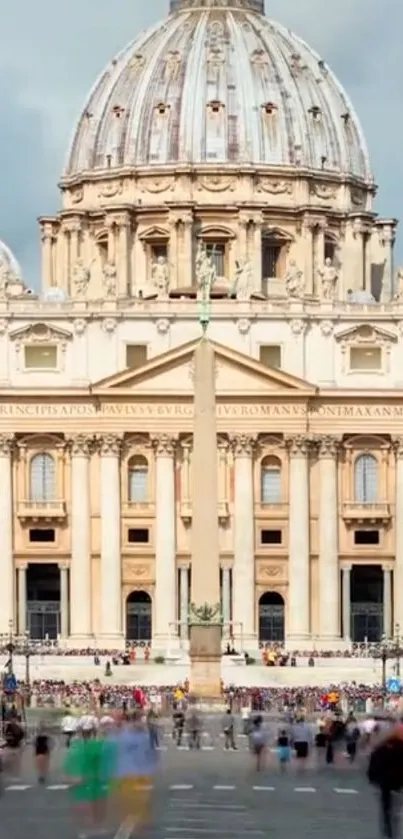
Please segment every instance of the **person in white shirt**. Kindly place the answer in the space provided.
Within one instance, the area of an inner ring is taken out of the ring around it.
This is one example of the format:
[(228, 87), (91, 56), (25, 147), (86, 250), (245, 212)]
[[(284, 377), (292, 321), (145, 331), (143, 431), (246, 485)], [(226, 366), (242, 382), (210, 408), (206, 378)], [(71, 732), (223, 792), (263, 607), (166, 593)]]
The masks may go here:
[(70, 714), (66, 714), (62, 721), (61, 726), (65, 741), (66, 748), (69, 748), (77, 728), (77, 720)]

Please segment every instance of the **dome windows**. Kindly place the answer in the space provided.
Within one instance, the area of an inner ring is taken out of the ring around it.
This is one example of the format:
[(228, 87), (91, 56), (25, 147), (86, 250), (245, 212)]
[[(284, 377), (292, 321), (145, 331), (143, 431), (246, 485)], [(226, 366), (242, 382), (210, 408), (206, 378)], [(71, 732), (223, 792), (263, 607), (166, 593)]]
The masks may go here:
[(262, 109), (265, 115), (268, 116), (274, 116), (276, 115), (278, 110), (277, 105), (276, 105), (272, 102), (268, 101), (270, 102), (267, 102), (262, 105)]
[(308, 112), (311, 116), (312, 120), (317, 123), (321, 121), (322, 117), (322, 112), (319, 106), (315, 105), (308, 110)]
[(126, 110), (122, 107), (118, 105), (116, 105), (112, 108), (112, 112), (117, 119), (119, 119), (124, 115), (125, 111)]
[(169, 113), (170, 107), (170, 106), (163, 102), (159, 102), (155, 108), (156, 113), (160, 116), (165, 116)]
[(225, 109), (224, 103), (218, 100), (211, 100), (207, 105), (207, 109), (209, 114), (215, 115), (219, 114), (221, 112)]

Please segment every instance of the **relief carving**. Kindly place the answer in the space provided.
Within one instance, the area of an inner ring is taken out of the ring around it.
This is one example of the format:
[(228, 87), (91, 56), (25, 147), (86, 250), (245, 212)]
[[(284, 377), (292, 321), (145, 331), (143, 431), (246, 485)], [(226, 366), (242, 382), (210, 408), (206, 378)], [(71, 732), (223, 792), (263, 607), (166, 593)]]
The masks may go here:
[(100, 186), (98, 197), (110, 198), (114, 197), (119, 194), (122, 194), (123, 190), (123, 181), (111, 180), (103, 183)]
[(310, 185), (310, 194), (315, 196), (321, 200), (327, 201), (332, 199), (336, 197), (337, 192), (336, 188), (330, 185), (320, 183), (316, 183)]
[(291, 195), (293, 192), (293, 185), (290, 181), (280, 180), (274, 180), (268, 177), (262, 177), (258, 179), (257, 192), (267, 192), (274, 195), (283, 194), (287, 194)]
[(169, 176), (163, 176), (157, 177), (143, 178), (140, 183), (140, 188), (142, 192), (159, 193), (174, 189), (175, 183), (173, 178)]
[(77, 204), (81, 202), (83, 199), (84, 192), (82, 187), (78, 185), (78, 187), (73, 188), (70, 193), (71, 200), (73, 204)]
[(233, 191), (235, 187), (236, 178), (232, 176), (230, 178), (217, 174), (213, 174), (211, 175), (207, 175), (199, 179), (196, 186), (198, 191), (202, 191), (204, 189), (208, 191), (214, 192), (227, 191), (225, 190)]
[(135, 581), (139, 578), (148, 578), (151, 576), (150, 571), (150, 566), (144, 564), (140, 565), (135, 562), (124, 562), (123, 572), (124, 574), (124, 579), (130, 581)]
[(264, 566), (260, 568), (261, 575), (270, 578), (274, 578), (283, 575), (283, 570), (282, 566)]

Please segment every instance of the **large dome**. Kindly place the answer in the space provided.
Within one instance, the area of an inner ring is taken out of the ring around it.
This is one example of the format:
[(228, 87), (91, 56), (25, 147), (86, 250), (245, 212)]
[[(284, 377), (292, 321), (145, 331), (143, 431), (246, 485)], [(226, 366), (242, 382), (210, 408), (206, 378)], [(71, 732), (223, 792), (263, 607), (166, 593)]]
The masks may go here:
[(166, 20), (143, 33), (117, 56), (103, 72), (91, 92), (75, 132), (64, 173), (66, 178), (123, 167), (153, 167), (185, 165), (245, 165), (287, 167), (326, 171), (371, 182), (371, 171), (365, 139), (355, 112), (345, 92), (325, 62), (298, 37), (262, 14), (263, 0), (171, 0), (171, 13)]

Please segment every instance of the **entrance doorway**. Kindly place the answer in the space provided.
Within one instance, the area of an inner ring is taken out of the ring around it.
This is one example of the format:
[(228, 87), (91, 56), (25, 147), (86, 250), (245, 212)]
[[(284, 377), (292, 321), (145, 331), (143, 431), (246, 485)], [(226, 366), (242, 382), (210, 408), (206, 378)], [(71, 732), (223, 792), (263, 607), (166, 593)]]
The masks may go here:
[(30, 564), (27, 570), (27, 626), (30, 638), (38, 640), (56, 640), (60, 632), (60, 572), (57, 564)]
[(271, 642), (280, 642), (284, 641), (285, 633), (285, 622), (284, 618), (285, 610), (284, 598), (278, 592), (266, 592), (259, 598), (259, 641), (264, 643)]
[(379, 642), (383, 634), (383, 574), (382, 567), (370, 565), (356, 565), (352, 567), (351, 578), (351, 638), (353, 642), (361, 643), (366, 641), (370, 642)]
[(138, 641), (151, 642), (152, 636), (152, 603), (150, 595), (146, 592), (142, 591), (136, 591), (130, 593), (126, 601), (126, 639), (129, 641)]

